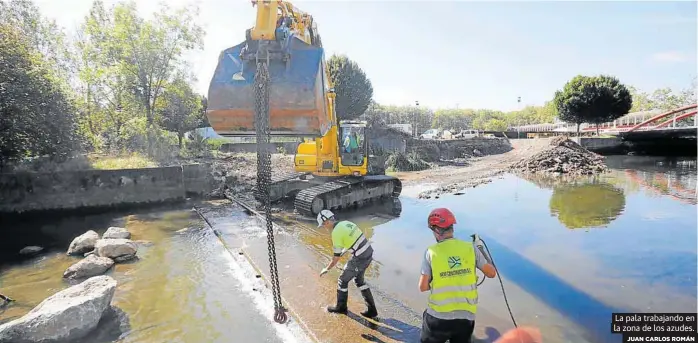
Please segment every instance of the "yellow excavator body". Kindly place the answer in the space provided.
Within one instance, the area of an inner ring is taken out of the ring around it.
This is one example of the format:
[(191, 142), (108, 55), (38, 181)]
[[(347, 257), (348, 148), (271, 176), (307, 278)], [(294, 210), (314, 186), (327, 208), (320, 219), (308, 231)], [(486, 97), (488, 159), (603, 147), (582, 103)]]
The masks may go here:
[[(371, 167), (365, 121), (339, 121), (335, 108), (335, 94), (330, 78), (320, 37), (313, 17), (284, 0), (255, 0), (251, 2), (257, 9), (255, 26), (247, 30), (245, 41), (220, 53), (216, 69), (209, 86), (207, 116), (212, 128), (220, 135), (230, 137), (248, 137), (257, 135), (256, 123), (259, 113), (268, 113), (268, 130), (271, 137), (303, 137), (305, 141), (298, 145), (294, 161), (295, 173), (272, 176), (270, 194), (273, 201), (289, 196), (295, 196), (296, 209), (303, 214), (313, 215), (324, 209), (335, 209), (362, 204), (366, 201), (388, 196), (397, 197), (402, 185), (397, 178), (384, 175), (384, 169)], [(269, 74), (268, 88), (269, 92), (268, 103), (255, 97), (255, 78), (259, 63), (265, 64)]]

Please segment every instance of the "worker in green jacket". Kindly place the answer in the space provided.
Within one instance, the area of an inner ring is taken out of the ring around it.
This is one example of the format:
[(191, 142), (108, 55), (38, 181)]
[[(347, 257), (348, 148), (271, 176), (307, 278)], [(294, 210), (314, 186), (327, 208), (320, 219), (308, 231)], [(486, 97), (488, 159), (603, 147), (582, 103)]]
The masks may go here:
[(487, 278), (495, 278), (496, 270), (482, 250), (482, 243), (475, 234), (473, 243), (457, 239), (453, 236), (456, 219), (452, 212), (445, 208), (438, 208), (431, 211), (428, 217), (428, 226), (437, 242), (428, 248), (423, 258), (419, 283), (419, 290), (423, 292), (430, 291), (428, 306), (423, 315), (423, 322), (420, 343), (470, 343), (474, 327), (478, 300), (476, 268), (482, 271)]
[(328, 210), (322, 210), (317, 217), (318, 226), (332, 231), (333, 257), (331, 262), (320, 272), (320, 276), (325, 274), (336, 265), (340, 257), (349, 251), (353, 255), (345, 266), (338, 280), (337, 299), (336, 306), (327, 306), (327, 311), (331, 313), (347, 313), (348, 289), (349, 282), (353, 279), (358, 289), (360, 290), (367, 307), (367, 311), (361, 312), (362, 317), (373, 318), (377, 316), (377, 311), (372, 293), (365, 281), (365, 273), (367, 269), (372, 261), (373, 250), (369, 242), (357, 225), (349, 221), (337, 221), (333, 213)]

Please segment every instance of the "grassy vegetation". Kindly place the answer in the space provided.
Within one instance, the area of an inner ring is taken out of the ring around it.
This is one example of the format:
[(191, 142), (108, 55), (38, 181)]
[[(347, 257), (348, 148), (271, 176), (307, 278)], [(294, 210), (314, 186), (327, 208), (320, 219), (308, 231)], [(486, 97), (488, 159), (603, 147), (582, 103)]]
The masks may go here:
[(98, 155), (89, 157), (91, 167), (94, 169), (104, 170), (125, 169), (157, 167), (158, 163), (144, 155), (137, 153), (120, 156), (110, 156)]

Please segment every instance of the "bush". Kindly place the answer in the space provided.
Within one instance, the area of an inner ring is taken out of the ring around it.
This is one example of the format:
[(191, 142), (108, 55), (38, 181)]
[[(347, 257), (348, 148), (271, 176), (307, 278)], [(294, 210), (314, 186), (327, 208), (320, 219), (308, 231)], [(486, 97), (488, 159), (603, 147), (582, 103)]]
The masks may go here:
[(142, 168), (157, 167), (158, 164), (143, 154), (136, 153), (128, 155), (102, 158), (93, 158), (91, 164), (93, 169), (109, 170)]
[[(148, 145), (148, 132), (146, 128), (147, 124), (145, 117), (133, 118), (127, 122), (122, 130), (124, 134), (122, 138), (123, 146), (112, 151), (112, 153), (120, 154), (127, 153), (139, 153), (146, 154)], [(154, 126), (149, 132), (153, 137), (153, 158), (160, 161), (168, 161), (177, 157), (178, 153), (178, 142), (177, 135)]]
[(227, 140), (220, 138), (209, 138), (205, 141), (208, 145), (210, 150), (220, 150), (220, 149), (223, 144), (227, 143)]
[[(211, 147), (215, 146), (216, 142), (210, 142), (212, 139), (203, 136), (197, 131), (191, 132), (190, 139), (185, 143), (186, 154), (192, 157), (211, 157)], [(217, 146), (220, 148), (220, 145)], [(217, 139), (213, 139), (214, 141)]]
[(386, 162), (386, 169), (389, 171), (419, 171), (431, 168), (430, 164), (420, 158), (418, 154), (414, 152), (406, 153), (395, 153), (389, 156)]

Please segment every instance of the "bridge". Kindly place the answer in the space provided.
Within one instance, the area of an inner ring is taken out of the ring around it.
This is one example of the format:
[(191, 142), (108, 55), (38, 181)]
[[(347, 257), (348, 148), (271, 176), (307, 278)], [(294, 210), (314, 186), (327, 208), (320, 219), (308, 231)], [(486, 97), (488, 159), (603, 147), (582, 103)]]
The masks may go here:
[[(599, 124), (598, 128), (599, 134), (619, 136), (624, 138), (639, 137), (681, 137), (686, 135), (694, 137), (698, 128), (697, 104), (693, 104), (662, 113), (657, 110), (630, 113), (613, 121)], [(577, 133), (577, 124), (561, 122), (556, 123), (526, 125), (510, 128), (510, 132), (514, 131), (522, 133)], [(589, 134), (597, 131), (597, 124), (580, 124), (580, 133)], [(685, 120), (692, 117), (692, 122)]]

